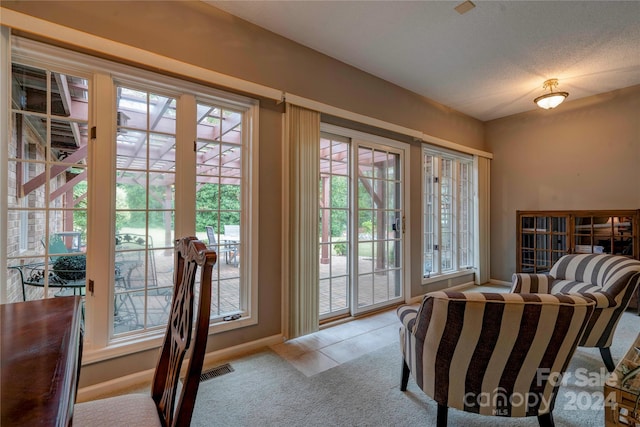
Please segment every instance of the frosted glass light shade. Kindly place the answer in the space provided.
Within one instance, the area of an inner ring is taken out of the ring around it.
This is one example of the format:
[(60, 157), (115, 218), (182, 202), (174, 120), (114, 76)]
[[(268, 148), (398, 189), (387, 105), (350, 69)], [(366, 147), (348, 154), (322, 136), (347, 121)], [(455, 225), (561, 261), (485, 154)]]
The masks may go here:
[(537, 97), (534, 101), (538, 106), (544, 109), (551, 109), (556, 107), (561, 104), (568, 95), (568, 92), (553, 92)]

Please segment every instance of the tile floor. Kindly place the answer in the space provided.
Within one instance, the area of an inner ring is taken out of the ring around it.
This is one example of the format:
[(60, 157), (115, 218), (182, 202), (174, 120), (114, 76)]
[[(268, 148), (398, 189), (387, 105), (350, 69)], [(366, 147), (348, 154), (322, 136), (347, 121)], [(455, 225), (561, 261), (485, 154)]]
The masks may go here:
[[(334, 326), (327, 327), (315, 333), (272, 346), (271, 349), (307, 376), (312, 376), (319, 373), (398, 341), (398, 330), (400, 323), (396, 314), (396, 308), (353, 320)], [(470, 287), (464, 291), (487, 292), (507, 292), (510, 288), (500, 285), (485, 285), (478, 287)]]

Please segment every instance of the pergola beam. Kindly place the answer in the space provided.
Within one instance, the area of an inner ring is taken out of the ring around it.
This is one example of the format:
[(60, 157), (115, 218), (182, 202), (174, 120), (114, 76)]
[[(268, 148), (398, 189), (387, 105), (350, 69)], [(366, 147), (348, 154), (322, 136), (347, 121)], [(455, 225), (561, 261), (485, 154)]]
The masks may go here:
[[(87, 155), (87, 145), (80, 147), (77, 150), (64, 159), (70, 165), (52, 165), (50, 171), (50, 179), (54, 178), (66, 171), (69, 167), (86, 159)], [(22, 187), (21, 197), (24, 197), (36, 189), (44, 185), (46, 178), (46, 171), (26, 182)]]

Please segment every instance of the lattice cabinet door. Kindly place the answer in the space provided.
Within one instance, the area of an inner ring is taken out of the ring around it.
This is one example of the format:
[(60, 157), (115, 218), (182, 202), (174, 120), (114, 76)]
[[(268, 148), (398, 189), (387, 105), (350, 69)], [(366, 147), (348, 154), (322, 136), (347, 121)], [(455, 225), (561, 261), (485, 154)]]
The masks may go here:
[(573, 228), (574, 232), (573, 245), (574, 253), (599, 253), (621, 255), (638, 258), (637, 250), (634, 244), (637, 240), (637, 216), (633, 212), (589, 212), (573, 216)]
[(517, 263), (519, 272), (540, 273), (549, 271), (554, 263), (562, 256), (568, 253), (569, 243), (569, 229), (570, 219), (568, 215), (554, 215), (543, 212), (538, 213), (518, 211), (518, 246)]

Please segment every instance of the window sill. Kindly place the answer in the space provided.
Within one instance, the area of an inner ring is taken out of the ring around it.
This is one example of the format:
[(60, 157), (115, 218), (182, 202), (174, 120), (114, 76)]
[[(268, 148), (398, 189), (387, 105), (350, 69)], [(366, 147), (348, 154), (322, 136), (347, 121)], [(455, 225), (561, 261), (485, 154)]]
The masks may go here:
[(427, 278), (422, 278), (422, 284), (423, 286), (437, 282), (438, 282), (467, 275), (473, 275), (476, 269), (470, 268), (465, 270), (449, 273), (441, 274)]
[[(137, 353), (160, 348), (164, 340), (165, 328), (137, 338), (122, 338), (115, 340), (108, 346), (104, 348), (90, 349), (83, 350), (82, 365), (84, 366)], [(257, 319), (255, 317), (241, 317), (240, 319), (231, 321), (219, 321), (209, 326), (209, 336), (225, 331), (230, 331), (257, 324)]]

